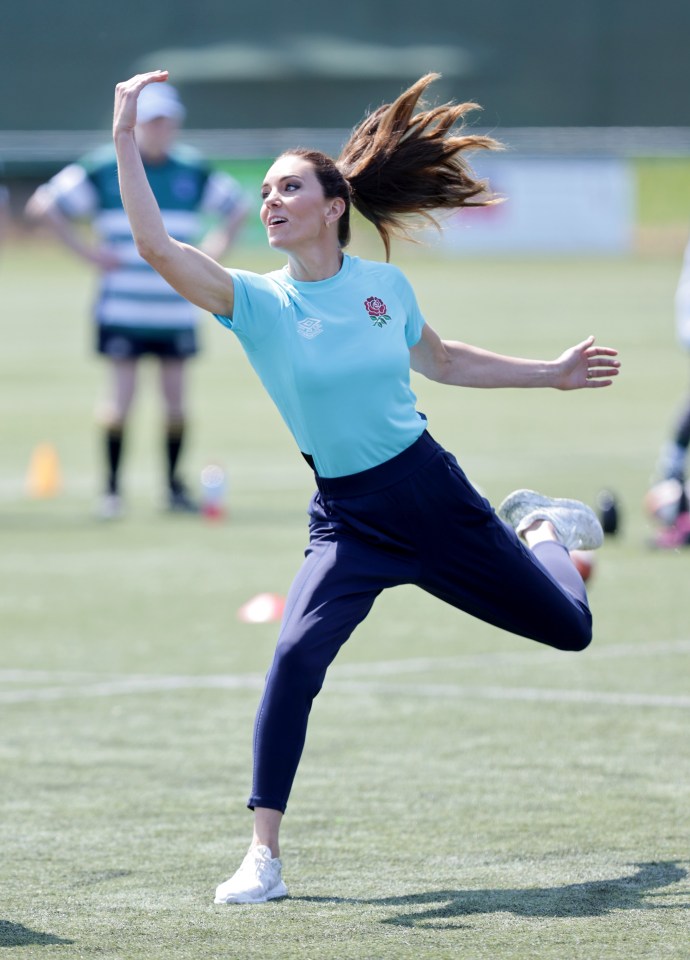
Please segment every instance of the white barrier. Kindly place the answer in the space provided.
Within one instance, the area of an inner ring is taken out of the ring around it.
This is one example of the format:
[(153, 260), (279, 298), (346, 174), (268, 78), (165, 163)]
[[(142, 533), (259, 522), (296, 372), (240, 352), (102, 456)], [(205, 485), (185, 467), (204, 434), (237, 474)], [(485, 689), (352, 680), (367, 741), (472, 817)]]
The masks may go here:
[(435, 240), (431, 234), (428, 240), (435, 246), (467, 254), (485, 254), (495, 252), (536, 253), (624, 253), (632, 248), (635, 213), (635, 176), (627, 160), (616, 158), (562, 158), (493, 157), (477, 159), (473, 166), (475, 173), (489, 180), (492, 190), (506, 199), (502, 203), (482, 208), (464, 210), (445, 219), (443, 233)]

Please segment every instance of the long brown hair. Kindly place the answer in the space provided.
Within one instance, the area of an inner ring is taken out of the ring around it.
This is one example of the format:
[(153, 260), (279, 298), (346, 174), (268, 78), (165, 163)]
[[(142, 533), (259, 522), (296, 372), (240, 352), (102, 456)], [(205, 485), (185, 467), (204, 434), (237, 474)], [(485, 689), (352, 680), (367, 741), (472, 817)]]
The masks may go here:
[(342, 196), (347, 208), (338, 223), (338, 238), (342, 248), (350, 241), (350, 203), (375, 226), (383, 242), (389, 260), (391, 235), (409, 236), (419, 218), (436, 223), (433, 211), (491, 204), (498, 201), (490, 193), (487, 183), (476, 178), (463, 154), (475, 149), (501, 149), (502, 144), (488, 136), (453, 134), (453, 128), (479, 106), (471, 102), (459, 104), (447, 103), (415, 114), (415, 108), (423, 106), (422, 95), (439, 74), (431, 73), (424, 76), (400, 95), (394, 103), (381, 106), (361, 122), (353, 131), (336, 162), (320, 151), (302, 149), (288, 150), (287, 154), (300, 156), (311, 162), (327, 198)]

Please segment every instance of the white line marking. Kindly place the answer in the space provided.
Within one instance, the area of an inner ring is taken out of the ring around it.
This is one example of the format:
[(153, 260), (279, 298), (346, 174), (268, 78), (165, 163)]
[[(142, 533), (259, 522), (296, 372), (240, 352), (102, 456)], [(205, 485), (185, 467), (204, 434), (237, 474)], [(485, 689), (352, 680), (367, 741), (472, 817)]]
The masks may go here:
[[(353, 695), (372, 695), (532, 702), (588, 703), (612, 706), (649, 707), (690, 709), (690, 697), (632, 692), (618, 692), (497, 686), (475, 686), (450, 683), (382, 683), (372, 678), (490, 665), (557, 662), (560, 653), (548, 649), (459, 655), (455, 657), (437, 658), (432, 657), (337, 665), (330, 672), (326, 688), (332, 692)], [(0, 671), (0, 683), (53, 683), (57, 680), (67, 685), (37, 687), (0, 691), (0, 704), (56, 701), (73, 698), (102, 697), (190, 689), (262, 690), (264, 675), (252, 674), (197, 676), (159, 676), (137, 675), (105, 676), (97, 673), (16, 669)], [(647, 657), (690, 652), (690, 640), (678, 640), (638, 644), (621, 644), (593, 649), (584, 655), (589, 658), (606, 659)], [(356, 680), (363, 674), (367, 679)]]
[(603, 705), (641, 707), (662, 707), (690, 709), (690, 696), (681, 696), (578, 690), (490, 686), (473, 686), (450, 684), (408, 684), (336, 681), (328, 685), (326, 689), (346, 693), (389, 695), (398, 695), (406, 697), (444, 697), (458, 699), (486, 700), (539, 701), (567, 703), (590, 703)]
[(0, 703), (13, 703), (51, 701), (73, 698), (114, 696), (124, 694), (156, 692), (186, 689), (206, 689), (213, 688), (262, 690), (264, 681), (263, 675), (242, 675), (143, 677), (125, 677), (109, 681), (71, 686), (35, 688), (0, 692)]
[(68, 671), (55, 671), (20, 669), (0, 670), (0, 683), (52, 682), (61, 681), (68, 682), (76, 682), (99, 681), (103, 679), (104, 673)]
[[(563, 661), (564, 652), (542, 647), (532, 647), (522, 651), (500, 651), (472, 654), (460, 654), (450, 657), (420, 657), (386, 661), (333, 664), (328, 676), (334, 678), (363, 676), (367, 677), (426, 672), (480, 666), (537, 663), (555, 664)], [(79, 671), (54, 671), (23, 669), (0, 670), (0, 683), (52, 683), (56, 681), (67, 683), (112, 683), (117, 682), (165, 685), (180, 680), (180, 686), (189, 681), (195, 681), (197, 686), (231, 686), (235, 681), (228, 675), (205, 677), (157, 677), (149, 675), (109, 675), (106, 681), (103, 673)], [(619, 644), (601, 647), (593, 646), (580, 655), (587, 659), (605, 660), (623, 658), (633, 659), (686, 653), (690, 653), (690, 640), (656, 641), (648, 644)], [(251, 677), (251, 675), (235, 675), (239, 677)], [(246, 685), (252, 686), (253, 680)]]
[[(498, 686), (474, 686), (449, 683), (406, 684), (360, 680), (334, 680), (327, 681), (326, 689), (330, 692), (351, 695), (365, 695), (434, 698), (451, 698), (457, 700), (492, 700), (534, 702), (587, 703), (609, 706), (690, 709), (690, 697), (658, 694)], [(167, 692), (184, 689), (262, 690), (264, 680), (261, 675), (241, 675), (144, 677), (132, 677), (103, 682), (70, 686), (34, 688), (0, 692), (0, 704), (56, 701), (74, 698), (103, 697), (156, 692)]]

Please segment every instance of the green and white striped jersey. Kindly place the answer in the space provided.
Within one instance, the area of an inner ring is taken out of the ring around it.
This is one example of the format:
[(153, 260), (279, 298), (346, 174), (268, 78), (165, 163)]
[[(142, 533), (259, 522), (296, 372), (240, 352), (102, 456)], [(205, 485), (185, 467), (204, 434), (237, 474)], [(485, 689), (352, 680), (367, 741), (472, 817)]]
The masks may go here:
[[(151, 333), (175, 332), (196, 325), (198, 310), (170, 287), (168, 283), (138, 255), (121, 199), (114, 148), (104, 148), (61, 170), (47, 184), (61, 212), (71, 220), (89, 220), (103, 243), (115, 251), (120, 261), (120, 267), (102, 273), (95, 318), (99, 324), (126, 327), (132, 332)], [(161, 165), (145, 164), (146, 174), (161, 211), (169, 235), (182, 242), (194, 244), (204, 232), (205, 219), (208, 215), (226, 217), (237, 207), (247, 206), (245, 196), (237, 181), (225, 173), (212, 170), (201, 156), (188, 147), (176, 147)]]

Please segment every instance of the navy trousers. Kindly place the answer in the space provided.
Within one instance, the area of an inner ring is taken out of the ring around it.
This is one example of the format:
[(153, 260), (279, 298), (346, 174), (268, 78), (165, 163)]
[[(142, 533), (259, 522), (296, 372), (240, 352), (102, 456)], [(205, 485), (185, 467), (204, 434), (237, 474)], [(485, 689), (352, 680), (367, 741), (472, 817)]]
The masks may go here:
[(425, 432), (412, 446), (384, 464), (358, 474), (331, 479), (316, 477), (318, 489), (310, 503), (310, 541), (302, 566), (289, 591), (276, 651), (256, 718), (254, 736), (254, 782), (249, 804), (284, 811), (303, 749), (311, 703), (322, 687), (327, 669), (345, 641), (367, 615), (382, 589), (411, 583), (450, 604), (502, 629), (563, 650), (583, 650), (591, 640), (591, 618), (584, 585), (563, 545), (546, 541), (529, 550), (469, 482), (455, 459)]

